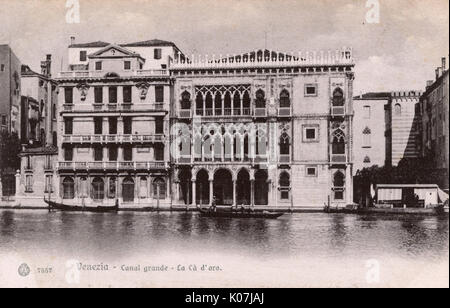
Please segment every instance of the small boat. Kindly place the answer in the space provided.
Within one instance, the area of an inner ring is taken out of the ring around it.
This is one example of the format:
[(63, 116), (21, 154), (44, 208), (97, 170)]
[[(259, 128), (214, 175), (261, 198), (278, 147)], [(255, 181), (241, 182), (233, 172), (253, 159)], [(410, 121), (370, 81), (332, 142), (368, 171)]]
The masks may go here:
[(89, 212), (100, 213), (117, 212), (119, 208), (118, 203), (115, 204), (117, 205), (111, 206), (102, 206), (92, 207), (82, 206), (68, 205), (51, 201), (44, 199), (44, 200), (49, 206), (49, 210), (54, 210), (72, 212)]
[(200, 212), (203, 217), (208, 217), (231, 218), (257, 218), (272, 219), (276, 219), (284, 215), (284, 213), (280, 213), (266, 212), (267, 211), (259, 212), (241, 211), (227, 210), (229, 211), (221, 210), (210, 210), (200, 209)]

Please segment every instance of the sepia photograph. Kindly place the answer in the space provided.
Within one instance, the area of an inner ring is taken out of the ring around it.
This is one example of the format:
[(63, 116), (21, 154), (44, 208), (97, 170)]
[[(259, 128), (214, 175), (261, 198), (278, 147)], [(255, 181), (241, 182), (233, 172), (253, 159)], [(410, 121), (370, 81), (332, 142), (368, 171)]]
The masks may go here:
[(267, 304), (276, 299), (269, 289), (304, 288), (449, 288), (449, 1), (443, 0), (0, 0), (0, 288), (177, 288), (176, 305)]

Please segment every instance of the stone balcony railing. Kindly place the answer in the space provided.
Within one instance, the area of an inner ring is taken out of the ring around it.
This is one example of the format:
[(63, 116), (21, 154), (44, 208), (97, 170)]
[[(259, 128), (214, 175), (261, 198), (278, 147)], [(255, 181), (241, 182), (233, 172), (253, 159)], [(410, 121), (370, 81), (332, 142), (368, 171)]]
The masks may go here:
[(278, 53), (275, 57), (273, 53), (269, 56), (258, 51), (242, 55), (214, 55), (210, 57), (207, 55), (203, 56), (199, 56), (192, 55), (189, 59), (182, 57), (176, 58), (170, 69), (203, 69), (226, 68), (241, 68), (266, 67), (320, 66), (354, 65), (354, 59), (352, 53), (352, 49), (345, 47), (339, 50), (334, 51), (305, 52), (291, 53), (284, 54)]
[[(85, 71), (63, 71), (58, 74), (58, 78), (64, 79), (65, 78), (102, 78), (108, 73), (104, 71)], [(126, 71), (122, 72), (121, 77), (144, 77), (148, 76), (155, 77), (159, 77), (163, 76), (165, 77), (170, 75), (169, 70), (161, 69), (157, 69), (153, 70), (134, 70)]]
[(63, 135), (63, 143), (91, 144), (96, 143), (157, 143), (164, 143), (166, 139), (166, 136), (162, 134), (130, 135), (93, 135)]
[(141, 111), (160, 112), (167, 112), (164, 103), (158, 103), (152, 104), (144, 103), (126, 104), (128, 103), (118, 104), (96, 104), (80, 103), (78, 104), (63, 104), (63, 112), (124, 112), (137, 112)]
[(346, 164), (347, 162), (347, 155), (345, 154), (331, 154), (330, 161), (331, 159), (331, 163), (342, 164)]
[(58, 170), (105, 170), (115, 171), (128, 170), (167, 170), (169, 167), (169, 163), (165, 162), (138, 162), (132, 161), (128, 162), (124, 161), (120, 162), (75, 162), (71, 161), (69, 162), (58, 162)]

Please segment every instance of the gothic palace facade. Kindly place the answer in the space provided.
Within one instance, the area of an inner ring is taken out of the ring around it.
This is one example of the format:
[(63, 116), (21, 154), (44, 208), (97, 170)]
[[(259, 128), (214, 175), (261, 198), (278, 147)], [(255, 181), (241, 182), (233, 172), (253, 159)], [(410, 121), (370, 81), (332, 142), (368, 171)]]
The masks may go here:
[(136, 43), (117, 45), (99, 42), (69, 45), (69, 71), (59, 73), (58, 122), (58, 146), (57, 173), (53, 198), (63, 202), (90, 205), (112, 204), (118, 201), (121, 207), (139, 208), (176, 206), (189, 207), (212, 204), (213, 200), (219, 205), (232, 205), (322, 208), (325, 203), (342, 206), (352, 203), (352, 175), (353, 171), (352, 126), (353, 115), (352, 90), (354, 64), (351, 49), (346, 48), (333, 52), (286, 54), (264, 50), (259, 50), (240, 55), (213, 57), (186, 56), (171, 42), (154, 40)]

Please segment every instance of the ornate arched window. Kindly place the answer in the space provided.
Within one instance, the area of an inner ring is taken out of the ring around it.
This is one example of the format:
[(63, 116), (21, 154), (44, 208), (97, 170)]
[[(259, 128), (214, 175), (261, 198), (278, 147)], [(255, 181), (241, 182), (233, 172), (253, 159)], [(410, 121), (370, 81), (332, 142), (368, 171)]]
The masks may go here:
[(201, 92), (198, 92), (196, 98), (196, 115), (201, 116), (203, 116), (204, 110), (204, 103), (203, 96)]
[(286, 172), (282, 172), (284, 173), (281, 173), (279, 181), (280, 192), (280, 196), (281, 200), (289, 200), (290, 198), (290, 177), (288, 173)]
[(333, 181), (334, 200), (342, 200), (344, 199), (345, 181), (345, 175), (340, 171), (339, 171), (334, 174)]
[(285, 89), (280, 93), (280, 107), (283, 108), (290, 108), (291, 104), (290, 100), (290, 96), (289, 92)]
[(259, 89), (256, 93), (256, 108), (266, 108), (266, 103), (265, 94), (263, 90)]
[(365, 156), (364, 160), (362, 161), (365, 163), (371, 163), (371, 160), (369, 156)]
[(280, 155), (289, 155), (290, 153), (290, 139), (289, 135), (285, 132), (280, 136)]
[(344, 132), (340, 129), (338, 129), (333, 133), (332, 150), (332, 154), (345, 154), (345, 136)]
[(69, 177), (65, 177), (63, 181), (63, 199), (74, 199), (75, 197), (75, 193), (74, 189), (75, 187), (73, 178)]
[(363, 131), (363, 147), (371, 147), (371, 132), (370, 128), (366, 127)]
[(190, 110), (191, 108), (191, 96), (189, 92), (188, 91), (184, 91), (181, 95), (181, 109), (184, 110)]
[(342, 89), (338, 87), (333, 91), (333, 95), (332, 100), (333, 106), (344, 106), (345, 101), (344, 100), (344, 94)]

